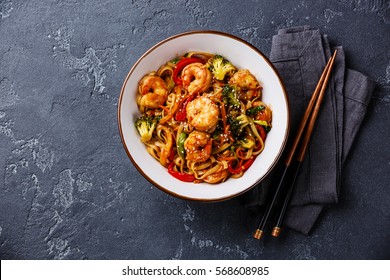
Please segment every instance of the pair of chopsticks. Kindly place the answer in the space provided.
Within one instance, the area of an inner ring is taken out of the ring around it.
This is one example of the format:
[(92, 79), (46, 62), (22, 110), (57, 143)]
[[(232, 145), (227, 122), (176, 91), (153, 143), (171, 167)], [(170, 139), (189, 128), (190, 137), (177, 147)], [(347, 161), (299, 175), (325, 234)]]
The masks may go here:
[[(296, 179), (298, 176), (301, 164), (303, 161), (307, 148), (324, 95), (327, 85), (337, 52), (337, 50), (335, 50), (334, 54), (329, 60), (326, 65), (314, 91), (305, 112), (290, 150), (286, 157), (284, 169), (275, 193), (264, 214), (254, 234), (254, 238), (259, 239), (263, 236), (266, 225), (270, 216), (274, 209), (275, 205), (278, 200), (284, 185), (285, 178), (290, 168), (294, 165), (292, 180), (288, 188), (275, 226), (273, 227), (272, 236), (278, 237), (280, 234), (283, 221), (295, 183)], [(300, 143), (299, 150), (294, 161), (295, 153)], [(305, 135), (304, 133), (305, 127), (306, 129)]]

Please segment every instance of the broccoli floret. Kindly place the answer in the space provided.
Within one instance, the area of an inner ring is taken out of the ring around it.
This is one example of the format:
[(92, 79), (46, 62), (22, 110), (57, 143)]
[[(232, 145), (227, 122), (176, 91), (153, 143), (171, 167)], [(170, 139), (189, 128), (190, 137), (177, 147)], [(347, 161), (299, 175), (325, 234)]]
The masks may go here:
[(252, 148), (255, 144), (254, 140), (250, 138), (246, 138), (247, 137), (243, 138), (244, 139), (238, 141), (238, 144), (243, 147), (243, 148), (248, 149)]
[(217, 80), (223, 80), (226, 74), (230, 73), (236, 70), (236, 69), (230, 62), (220, 55), (216, 55), (211, 59), (210, 64), (210, 69)]
[(244, 129), (250, 122), (249, 117), (244, 114), (242, 114), (237, 117), (238, 118), (229, 117), (228, 119), (233, 138), (237, 140), (241, 140), (244, 135)]
[(143, 142), (147, 142), (151, 139), (158, 122), (158, 118), (149, 116), (141, 116), (135, 120), (135, 127), (137, 128), (138, 132), (141, 137), (141, 141)]
[(228, 107), (236, 108), (236, 109), (240, 107), (240, 102), (238, 98), (238, 88), (235, 86), (229, 85), (225, 85), (222, 91), (223, 99), (225, 103)]

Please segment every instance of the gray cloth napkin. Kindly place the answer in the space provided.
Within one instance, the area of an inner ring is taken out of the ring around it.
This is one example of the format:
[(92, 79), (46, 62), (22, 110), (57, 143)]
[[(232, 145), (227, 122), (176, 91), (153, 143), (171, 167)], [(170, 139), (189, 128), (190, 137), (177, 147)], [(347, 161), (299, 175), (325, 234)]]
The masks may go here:
[[(373, 91), (375, 87), (375, 83), (359, 72), (346, 68), (344, 53), (342, 47), (336, 47), (338, 52), (328, 85), (304, 161), (301, 166), (284, 224), (285, 226), (308, 235), (325, 205), (338, 202), (341, 175), (342, 169), (364, 116)], [(278, 34), (273, 37), (270, 59), (277, 69), (284, 83), (289, 97), (291, 122), (290, 141), (294, 136), (310, 98), (325, 66), (333, 51), (330, 46), (327, 36), (322, 34), (318, 29), (313, 29), (308, 26), (303, 26), (279, 30)], [(277, 179), (281, 177), (277, 167), (264, 181), (243, 196), (243, 202), (246, 207), (258, 211), (259, 206), (263, 206), (272, 194), (278, 183)]]

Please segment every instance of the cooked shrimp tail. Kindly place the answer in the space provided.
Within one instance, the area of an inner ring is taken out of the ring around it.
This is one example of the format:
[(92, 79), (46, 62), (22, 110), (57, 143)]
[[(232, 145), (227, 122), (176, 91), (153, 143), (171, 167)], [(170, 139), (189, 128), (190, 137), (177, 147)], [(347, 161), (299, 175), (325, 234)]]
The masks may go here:
[(210, 71), (207, 66), (201, 63), (197, 62), (198, 63), (193, 63), (186, 66), (182, 71), (181, 77), (184, 88), (188, 90), (189, 94), (195, 94), (204, 92), (211, 86), (212, 75)]
[(168, 90), (165, 81), (161, 78), (157, 76), (153, 75), (146, 75), (139, 83), (139, 92), (141, 95), (138, 102), (141, 107), (152, 108), (159, 108), (159, 106), (163, 105), (167, 99), (168, 94)]
[(196, 131), (191, 132), (188, 137), (185, 141), (184, 143), (184, 147), (186, 152), (186, 159), (190, 161), (197, 162), (202, 162), (206, 161), (210, 157), (212, 149), (212, 139), (211, 139), (209, 134), (204, 132), (198, 131), (194, 130)]

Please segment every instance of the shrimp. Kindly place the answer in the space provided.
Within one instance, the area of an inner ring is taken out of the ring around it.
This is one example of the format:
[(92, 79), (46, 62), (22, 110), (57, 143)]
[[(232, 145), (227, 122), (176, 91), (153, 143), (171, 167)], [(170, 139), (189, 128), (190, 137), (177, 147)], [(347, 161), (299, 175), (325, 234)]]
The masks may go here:
[(159, 106), (164, 104), (167, 99), (168, 93), (166, 84), (163, 79), (157, 76), (153, 75), (146, 75), (139, 83), (139, 90), (141, 97), (139, 101), (139, 105), (143, 107), (150, 108), (159, 108)]
[(229, 83), (232, 84), (236, 84), (243, 91), (240, 91), (239, 96), (240, 100), (244, 101), (248, 100), (252, 100), (255, 96), (259, 94), (259, 91), (261, 88), (256, 78), (246, 69), (241, 69), (234, 73), (233, 76), (230, 78)]
[(229, 173), (227, 169), (225, 169), (220, 171), (219, 171), (209, 175), (204, 178), (203, 180), (208, 183), (215, 184), (213, 183), (218, 183), (225, 180), (228, 177)]
[(181, 78), (182, 76), (182, 82), (185, 89), (187, 89), (190, 94), (194, 94), (201, 93), (205, 91), (209, 88), (211, 83), (212, 75), (209, 69), (203, 64), (198, 62), (196, 63), (192, 63), (186, 66), (182, 71)]
[(186, 111), (188, 122), (196, 129), (200, 131), (212, 131), (215, 129), (218, 122), (219, 111), (219, 107), (209, 98), (205, 96), (200, 96), (187, 104)]
[(206, 161), (210, 157), (212, 149), (212, 140), (209, 134), (204, 132), (193, 130), (189, 135), (185, 141), (184, 146), (186, 153), (186, 159), (190, 161), (197, 162), (202, 162)]

